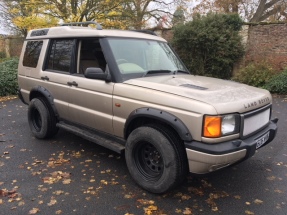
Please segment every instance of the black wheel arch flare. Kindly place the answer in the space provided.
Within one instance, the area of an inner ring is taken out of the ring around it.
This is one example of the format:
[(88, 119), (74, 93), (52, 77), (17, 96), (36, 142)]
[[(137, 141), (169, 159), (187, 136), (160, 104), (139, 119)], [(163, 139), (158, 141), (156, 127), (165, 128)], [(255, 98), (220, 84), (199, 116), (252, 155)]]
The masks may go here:
[(172, 114), (165, 111), (154, 108), (143, 107), (145, 108), (140, 108), (133, 111), (129, 116), (126, 121), (124, 129), (124, 136), (126, 140), (133, 127), (135, 121), (139, 119), (149, 119), (159, 121), (170, 126), (171, 127), (176, 131), (182, 140), (187, 141), (187, 142), (192, 141), (192, 137), (188, 129), (184, 123), (177, 117)]
[(41, 86), (36, 86), (32, 88), (30, 92), (29, 99), (30, 101), (34, 98), (41, 96), (44, 97), (49, 104), (52, 109), (54, 113), (57, 118), (59, 117), (58, 112), (54, 103), (54, 98), (50, 92), (45, 88)]

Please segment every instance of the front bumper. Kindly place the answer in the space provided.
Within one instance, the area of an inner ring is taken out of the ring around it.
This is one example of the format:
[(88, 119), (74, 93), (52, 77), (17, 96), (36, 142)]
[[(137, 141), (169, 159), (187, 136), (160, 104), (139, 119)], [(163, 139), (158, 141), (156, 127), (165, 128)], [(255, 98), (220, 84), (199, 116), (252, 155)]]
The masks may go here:
[(266, 127), (255, 134), (243, 140), (239, 139), (234, 140), (215, 144), (207, 144), (200, 142), (195, 141), (189, 142), (185, 142), (186, 151), (189, 165), (189, 172), (197, 174), (203, 174), (211, 172), (241, 161), (249, 158), (255, 154), (256, 148), (257, 140), (269, 132), (269, 138), (260, 148), (266, 145), (272, 141), (275, 137), (277, 132), (277, 124), (278, 118), (270, 121)]

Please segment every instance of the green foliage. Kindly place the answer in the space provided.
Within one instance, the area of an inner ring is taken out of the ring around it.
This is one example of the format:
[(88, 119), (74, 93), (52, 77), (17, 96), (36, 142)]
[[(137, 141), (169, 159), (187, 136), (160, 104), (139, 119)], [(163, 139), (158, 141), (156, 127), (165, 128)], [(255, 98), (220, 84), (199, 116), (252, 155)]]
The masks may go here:
[(286, 69), (282, 72), (278, 74), (269, 80), (267, 84), (263, 87), (268, 90), (272, 93), (283, 94), (287, 94), (287, 68), (284, 68)]
[(257, 87), (263, 87), (276, 73), (276, 72), (268, 62), (262, 62), (258, 63), (251, 63), (249, 64), (245, 67), (241, 69), (240, 70), (234, 77), (233, 80), (246, 84)]
[(1, 52), (0, 50), (0, 59), (6, 58), (6, 53), (5, 52)]
[(18, 87), (17, 78), (18, 59), (16, 58), (12, 58), (0, 63), (0, 96), (15, 95), (17, 92)]
[(190, 71), (194, 74), (210, 76), (226, 79), (230, 79), (231, 77), (234, 63), (244, 54), (244, 48), (241, 41), (242, 39), (239, 33), (243, 22), (237, 14), (216, 14), (210, 13), (205, 16), (196, 15), (191, 22), (175, 27), (174, 31), (174, 35), (172, 43), (180, 56)]

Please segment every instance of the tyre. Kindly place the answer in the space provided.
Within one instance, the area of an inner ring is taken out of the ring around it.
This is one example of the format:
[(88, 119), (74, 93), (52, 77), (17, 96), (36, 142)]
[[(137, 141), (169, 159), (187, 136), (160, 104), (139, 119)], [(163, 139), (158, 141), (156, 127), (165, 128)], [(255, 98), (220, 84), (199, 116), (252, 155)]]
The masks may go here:
[(183, 152), (180, 148), (179, 143), (172, 139), (162, 130), (151, 127), (140, 127), (131, 132), (128, 138), (125, 149), (125, 154), (127, 166), (132, 177), (139, 186), (148, 191), (154, 193), (163, 193), (177, 186), (185, 175), (185, 170), (184, 165), (180, 162), (185, 162), (183, 158), (187, 157), (182, 154)]
[(32, 99), (29, 105), (28, 112), (28, 120), (31, 131), (36, 138), (41, 139), (45, 139), (49, 138), (53, 136), (57, 133), (58, 129), (56, 126), (56, 118), (53, 112), (43, 98), (35, 98), (33, 99)]

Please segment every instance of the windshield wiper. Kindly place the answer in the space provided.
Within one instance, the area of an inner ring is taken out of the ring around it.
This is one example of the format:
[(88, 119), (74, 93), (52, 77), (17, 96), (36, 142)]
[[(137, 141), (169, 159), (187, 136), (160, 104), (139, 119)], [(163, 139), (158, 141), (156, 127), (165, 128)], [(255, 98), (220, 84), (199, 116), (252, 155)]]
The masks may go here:
[(149, 74), (153, 74), (166, 73), (170, 73), (173, 71), (169, 70), (148, 70), (148, 71), (144, 73), (142, 77), (144, 77)]

